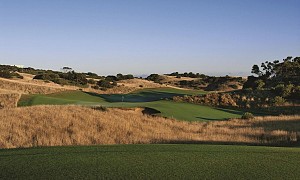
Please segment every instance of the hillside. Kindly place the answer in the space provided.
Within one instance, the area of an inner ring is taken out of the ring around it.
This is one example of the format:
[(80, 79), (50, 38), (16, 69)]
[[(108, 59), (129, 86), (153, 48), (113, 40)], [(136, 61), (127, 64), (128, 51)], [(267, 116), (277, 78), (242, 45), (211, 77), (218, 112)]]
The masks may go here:
[(167, 85), (166, 85), (155, 83), (154, 82), (142, 79), (135, 78), (133, 79), (129, 79), (117, 81), (117, 86), (114, 87), (106, 90), (105, 91), (91, 88), (91, 84), (89, 87), (90, 88), (80, 88), (84, 91), (89, 92), (94, 92), (100, 94), (124, 94), (132, 92), (143, 89), (152, 88), (158, 88), (167, 87)]
[(25, 94), (46, 94), (58, 92), (63, 91), (68, 89), (71, 90), (71, 88), (69, 88), (63, 87), (53, 83), (53, 84), (42, 83), (42, 82), (31, 80), (14, 79), (10, 79), (0, 78), (0, 90), (4, 91), (8, 91), (16, 93)]
[(203, 142), (212, 143), (254, 144), (291, 145), (299, 144), (300, 134), (300, 116), (267, 117), (254, 119), (250, 120), (239, 120), (204, 122), (187, 122), (145, 115), (141, 112), (144, 110), (139, 108), (133, 109), (95, 109), (77, 106), (34, 106), (21, 108), (5, 109), (0, 110), (0, 148), (32, 147), (37, 146), (55, 146), (78, 145), (115, 144), (158, 143), (184, 143), (188, 142), (199, 143)]
[[(36, 79), (33, 79), (34, 75), (25, 73), (18, 73), (24, 78), (18, 78), (9, 79), (5, 78), (0, 78), (0, 91), (8, 91), (23, 94), (48, 94), (68, 90), (78, 90), (80, 89), (87, 92), (93, 92), (101, 94), (118, 94), (129, 93), (140, 89), (151, 88), (156, 88), (167, 87), (167, 85), (163, 85), (146, 80), (137, 78), (131, 79), (122, 80), (117, 82), (117, 86), (106, 90), (94, 89), (90, 83), (87, 87), (81, 87), (66, 85), (62, 85), (49, 81), (40, 80)], [(99, 80), (95, 79), (96, 83)], [(90, 78), (88, 79), (94, 79)]]
[(241, 77), (222, 76), (220, 77), (208, 76), (204, 75), (197, 77), (174, 76), (167, 75), (160, 75), (160, 77), (159, 82), (166, 85), (171, 86), (188, 89), (199, 89), (209, 91), (230, 91), (240, 89), (242, 89), (244, 83), (246, 79)]

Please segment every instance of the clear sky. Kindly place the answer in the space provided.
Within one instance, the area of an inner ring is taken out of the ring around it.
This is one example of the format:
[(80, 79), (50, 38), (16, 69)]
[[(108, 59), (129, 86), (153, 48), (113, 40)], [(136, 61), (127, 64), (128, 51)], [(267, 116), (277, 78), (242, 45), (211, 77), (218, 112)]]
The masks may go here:
[(191, 71), (209, 74), (231, 74), (249, 73), (253, 64), (268, 60), (282, 59), (288, 56), (300, 56), (300, 0), (146, 0), (0, 0), (0, 64), (18, 64), (38, 68), (58, 70), (63, 66), (68, 66), (80, 72), (92, 71), (102, 75), (121, 73), (139, 74), (181, 72)]

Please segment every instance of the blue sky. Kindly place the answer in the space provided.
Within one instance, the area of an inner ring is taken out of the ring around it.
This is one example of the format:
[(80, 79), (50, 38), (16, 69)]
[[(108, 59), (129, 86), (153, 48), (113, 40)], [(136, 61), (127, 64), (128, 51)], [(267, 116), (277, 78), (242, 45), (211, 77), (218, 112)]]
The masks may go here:
[(175, 0), (67, 0), (0, 0), (0, 64), (20, 64), (37, 68), (58, 70), (63, 66), (69, 66), (78, 71), (91, 71), (103, 75), (120, 73), (145, 74), (154, 73), (187, 72), (191, 71), (209, 74), (244, 74), (250, 72), (252, 65), (267, 60), (283, 59), (287, 56), (300, 56), (300, 0)]

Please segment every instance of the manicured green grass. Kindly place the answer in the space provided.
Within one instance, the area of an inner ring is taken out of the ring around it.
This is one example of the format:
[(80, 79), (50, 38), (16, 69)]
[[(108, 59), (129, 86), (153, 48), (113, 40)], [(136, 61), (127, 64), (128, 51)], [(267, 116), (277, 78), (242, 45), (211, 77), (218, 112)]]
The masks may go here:
[(28, 95), (22, 97), (19, 103), (20, 106), (26, 106), (46, 104), (56, 104), (60, 105), (69, 104), (92, 105), (99, 105), (109, 107), (147, 107), (162, 112), (158, 114), (167, 117), (174, 118), (180, 120), (194, 121), (205, 120), (203, 121), (212, 120), (221, 120), (231, 118), (235, 118), (240, 117), (243, 112), (241, 111), (232, 111), (224, 109), (218, 109), (211, 107), (198, 105), (194, 104), (174, 102), (166, 99), (170, 99), (174, 96), (182, 96), (186, 94), (190, 95), (196, 93), (200, 94), (206, 93), (202, 91), (185, 90), (181, 90), (169, 88), (159, 88), (155, 89), (150, 89), (140, 90), (133, 93), (127, 94), (101, 94), (89, 93), (78, 91), (70, 91), (58, 93), (47, 95)]
[(149, 107), (160, 111), (162, 116), (166, 117), (175, 118), (179, 120), (194, 121), (201, 120), (203, 121), (220, 120), (232, 118), (239, 118), (244, 113), (241, 111), (232, 111), (224, 109), (217, 109), (212, 107), (199, 105), (188, 103), (179, 102), (167, 101), (153, 101), (155, 102), (151, 102), (144, 105), (145, 107)]
[(185, 90), (170, 88), (156, 88), (154, 89), (146, 89), (140, 90), (127, 94), (113, 94), (109, 95), (105, 94), (99, 96), (109, 102), (123, 102), (121, 101), (128, 102), (143, 102), (156, 101), (164, 99), (169, 99), (175, 96), (191, 95), (195, 95), (204, 94), (208, 92), (196, 90)]
[(299, 179), (300, 175), (299, 167), (300, 157), (300, 148), (238, 146), (216, 145), (203, 145), (179, 144), (177, 145), (123, 145), (101, 146), (53, 147), (22, 149), (0, 150), (0, 179)]
[(22, 95), (21, 99), (18, 103), (19, 106), (29, 106), (34, 105), (49, 104), (53, 105), (55, 104), (59, 105), (68, 104), (81, 104), (98, 103), (105, 102), (105, 100), (100, 97), (99, 97), (92, 95), (79, 91), (67, 91), (63, 92), (45, 95)]

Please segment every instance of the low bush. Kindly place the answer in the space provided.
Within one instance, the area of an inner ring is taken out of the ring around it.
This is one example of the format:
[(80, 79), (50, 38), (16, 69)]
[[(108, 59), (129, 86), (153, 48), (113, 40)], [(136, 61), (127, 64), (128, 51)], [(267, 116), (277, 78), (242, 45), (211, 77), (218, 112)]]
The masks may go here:
[(286, 101), (283, 97), (279, 96), (276, 96), (273, 100), (273, 104), (276, 106), (284, 105)]
[(96, 110), (103, 111), (103, 112), (108, 110), (107, 107), (101, 106), (94, 106), (90, 108), (94, 109), (92, 110)]
[(96, 84), (96, 81), (93, 79), (89, 79), (88, 82), (90, 84)]
[(241, 119), (253, 119), (254, 117), (254, 115), (252, 113), (246, 112), (242, 115)]
[(97, 90), (100, 89), (99, 86), (95, 85), (96, 86), (92, 86), (92, 88)]
[(12, 78), (12, 74), (8, 71), (4, 70), (2, 71), (0, 71), (0, 77), (5, 78)]

